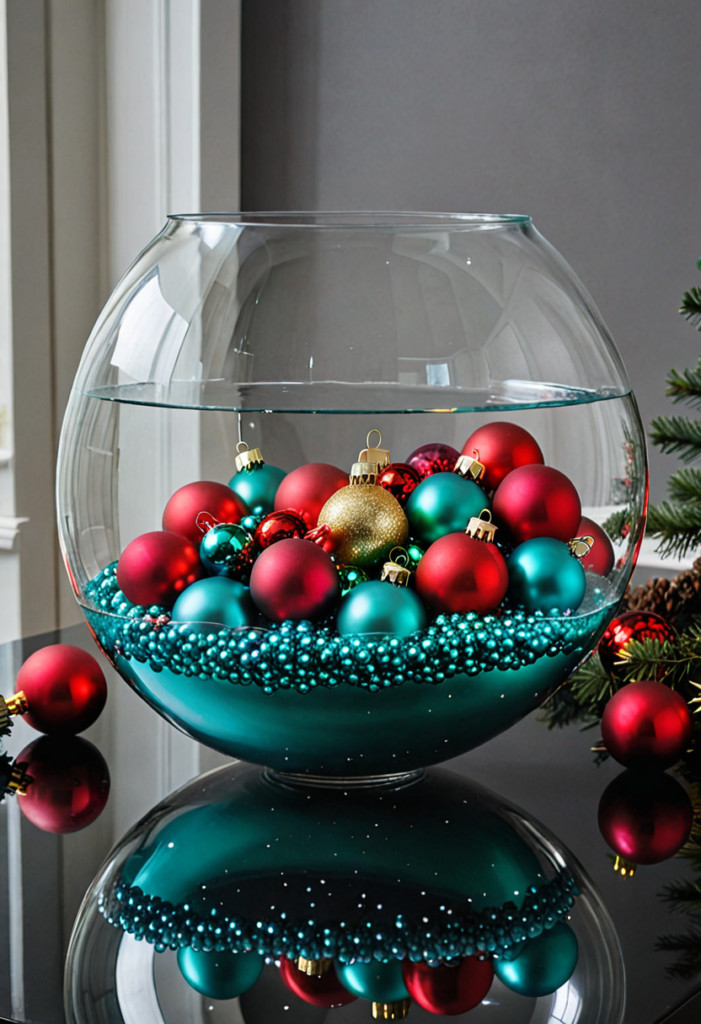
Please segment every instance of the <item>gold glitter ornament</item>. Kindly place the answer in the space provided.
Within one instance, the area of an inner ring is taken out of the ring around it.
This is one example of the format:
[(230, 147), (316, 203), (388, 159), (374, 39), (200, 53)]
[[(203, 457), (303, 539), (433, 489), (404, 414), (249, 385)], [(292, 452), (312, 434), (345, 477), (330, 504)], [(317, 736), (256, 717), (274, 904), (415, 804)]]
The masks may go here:
[(374, 483), (352, 483), (335, 492), (322, 507), (318, 520), (319, 525), (328, 525), (331, 532), (332, 553), (340, 563), (362, 566), (369, 566), (384, 560), (394, 546), (404, 546), (408, 538), (408, 521), (398, 501), (389, 491)]

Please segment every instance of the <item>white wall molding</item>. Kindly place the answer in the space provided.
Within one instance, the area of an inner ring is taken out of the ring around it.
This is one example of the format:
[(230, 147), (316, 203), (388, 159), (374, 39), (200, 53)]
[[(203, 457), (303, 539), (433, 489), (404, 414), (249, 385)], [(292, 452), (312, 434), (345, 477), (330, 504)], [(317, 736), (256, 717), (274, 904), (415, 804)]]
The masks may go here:
[(0, 516), (0, 552), (15, 552), (20, 531), (20, 526), (29, 521), (26, 517), (16, 517)]

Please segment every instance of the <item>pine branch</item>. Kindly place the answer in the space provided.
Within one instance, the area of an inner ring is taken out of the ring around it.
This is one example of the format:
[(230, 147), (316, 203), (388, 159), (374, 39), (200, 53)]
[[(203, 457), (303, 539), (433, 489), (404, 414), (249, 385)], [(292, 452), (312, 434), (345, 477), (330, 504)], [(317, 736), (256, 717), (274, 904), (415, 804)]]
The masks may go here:
[(677, 935), (664, 935), (659, 937), (655, 944), (655, 950), (665, 952), (682, 953), (678, 960), (666, 969), (669, 976), (687, 980), (691, 979), (701, 971), (701, 927), (692, 927), (685, 932)]
[(687, 368), (680, 374), (677, 370), (673, 370), (668, 374), (666, 394), (672, 398), (674, 402), (685, 402), (693, 406), (701, 406), (701, 359), (695, 369)]
[(669, 904), (671, 909), (675, 912), (694, 915), (701, 914), (701, 880), (691, 881), (678, 881), (667, 884), (659, 894), (660, 899)]
[(604, 521), (603, 528), (612, 540), (617, 541), (624, 537), (628, 528), (629, 530), (631, 514), (630, 509), (625, 509), (613, 513)]
[(591, 655), (568, 680), (566, 684), (549, 697), (541, 708), (541, 720), (545, 722), (550, 729), (581, 721), (583, 729), (591, 728), (599, 722), (605, 705), (614, 691), (615, 687), (610, 677), (603, 667), (597, 655)]
[(664, 500), (659, 505), (650, 507), (648, 512), (647, 529), (648, 534), (660, 540), (658, 551), (663, 557), (675, 555), (683, 556), (690, 550), (701, 545), (701, 502), (687, 502), (683, 504), (673, 504)]
[(695, 286), (684, 293), (679, 312), (688, 322), (698, 330), (701, 330), (701, 288)]
[(654, 419), (651, 424), (650, 435), (652, 442), (661, 449), (664, 453), (675, 454), (683, 461), (688, 462), (701, 455), (701, 422), (680, 416), (662, 416)]
[(701, 503), (701, 469), (685, 468), (675, 472), (668, 480), (668, 489), (669, 497), (672, 502), (682, 502), (693, 501)]

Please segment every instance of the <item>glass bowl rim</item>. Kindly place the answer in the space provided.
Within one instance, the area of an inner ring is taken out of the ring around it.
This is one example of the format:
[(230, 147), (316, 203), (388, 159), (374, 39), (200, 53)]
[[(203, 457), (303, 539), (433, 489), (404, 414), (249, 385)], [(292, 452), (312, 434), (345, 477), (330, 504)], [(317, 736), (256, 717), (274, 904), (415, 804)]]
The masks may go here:
[(326, 229), (350, 231), (366, 230), (429, 231), (444, 229), (465, 231), (486, 230), (530, 225), (533, 221), (529, 215), (517, 214), (381, 211), (277, 211), (174, 213), (168, 213), (168, 221), (176, 223), (218, 223), (240, 228), (292, 228), (302, 230), (319, 230)]

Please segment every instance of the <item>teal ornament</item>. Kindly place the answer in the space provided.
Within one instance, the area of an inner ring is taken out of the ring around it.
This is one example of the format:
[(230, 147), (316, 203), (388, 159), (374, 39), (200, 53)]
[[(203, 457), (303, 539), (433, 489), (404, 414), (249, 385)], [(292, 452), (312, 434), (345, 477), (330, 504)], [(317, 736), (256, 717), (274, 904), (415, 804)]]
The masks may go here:
[(508, 596), (525, 607), (528, 612), (561, 613), (576, 610), (584, 597), (586, 586), (586, 574), (580, 562), (571, 552), (567, 544), (553, 538), (537, 537), (526, 541), (515, 548), (507, 562), (509, 577)]
[(238, 628), (251, 625), (256, 619), (256, 613), (250, 597), (249, 589), (241, 583), (223, 576), (215, 576), (200, 580), (186, 588), (176, 601), (172, 610), (172, 620), (179, 622), (217, 624), (231, 628)]
[(414, 573), (425, 553), (425, 549), (413, 541), (406, 545), (404, 549), (407, 555), (407, 565)]
[(285, 471), (277, 467), (260, 462), (249, 465), (238, 471), (230, 480), (228, 486), (235, 491), (251, 510), (261, 511), (264, 515), (273, 511), (276, 492), (282, 480), (286, 475)]
[(473, 481), (451, 472), (439, 472), (431, 475), (422, 481), (411, 494), (405, 508), (411, 534), (422, 546), (427, 546), (448, 533), (463, 532), (471, 518), (477, 516), (483, 508), (488, 507), (488, 501), (482, 489)]
[(344, 597), (353, 589), (360, 584), (368, 582), (368, 575), (361, 567), (349, 565), (338, 565), (337, 569), (341, 591), (341, 596)]
[(355, 587), (343, 598), (337, 618), (337, 630), (342, 635), (364, 633), (387, 634), (403, 637), (425, 627), (427, 618), (424, 606), (414, 591), (401, 586), (395, 586), (388, 582), (375, 580), (359, 584)]
[(233, 578), (243, 576), (250, 572), (255, 552), (255, 542), (253, 537), (243, 525), (231, 523), (218, 523), (209, 529), (204, 535), (200, 544), (200, 559), (208, 572)]
[(338, 979), (347, 990), (355, 995), (375, 1003), (388, 1004), (402, 1001), (409, 998), (409, 993), (404, 982), (401, 960), (392, 960), (385, 962), (357, 962), (349, 964), (335, 964)]
[(494, 963), (495, 973), (506, 987), (524, 996), (537, 997), (554, 992), (568, 981), (576, 966), (578, 958), (578, 941), (570, 927), (563, 922), (557, 922), (552, 928), (525, 942), (521, 953), (514, 959), (496, 959)]
[(210, 998), (224, 1000), (236, 998), (254, 985), (261, 973), (264, 962), (263, 957), (254, 952), (206, 951), (185, 947), (179, 949), (177, 955), (177, 963), (181, 973), (190, 986), (203, 995)]

